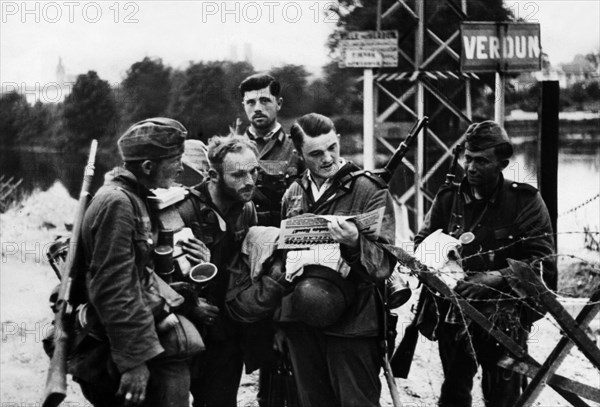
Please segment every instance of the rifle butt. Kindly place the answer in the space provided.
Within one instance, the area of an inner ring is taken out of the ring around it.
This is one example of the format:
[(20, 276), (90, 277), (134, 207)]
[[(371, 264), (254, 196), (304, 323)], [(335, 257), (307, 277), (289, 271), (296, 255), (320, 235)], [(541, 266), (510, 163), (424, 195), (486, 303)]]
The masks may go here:
[(386, 353), (383, 360), (384, 368), (384, 372), (386, 379), (390, 392), (392, 399), (392, 403), (394, 407), (402, 407), (402, 404), (400, 398), (399, 392), (397, 388), (393, 373), (391, 369), (390, 363)]
[(67, 366), (67, 361), (68, 339), (64, 331), (57, 328), (54, 334), (58, 336), (54, 342), (55, 346), (51, 360), (46, 383), (44, 400), (42, 406), (43, 407), (57, 407), (66, 398), (67, 384), (66, 380)]
[(419, 332), (415, 324), (411, 324), (406, 327), (404, 335), (400, 343), (396, 349), (390, 361), (391, 370), (394, 376), (397, 377), (407, 379), (412, 363), (418, 339)]
[(78, 206), (73, 225), (73, 230), (69, 245), (69, 249), (62, 273), (61, 283), (56, 304), (58, 311), (55, 315), (54, 350), (52, 355), (45, 388), (43, 407), (56, 407), (65, 399), (67, 388), (67, 358), (72, 330), (71, 313), (70, 308), (71, 286), (77, 274), (76, 259), (80, 237), (80, 230), (87, 205), (90, 199), (90, 191), (94, 173), (94, 167), (98, 143), (97, 140), (92, 140), (87, 164), (85, 168), (81, 191), (78, 202)]

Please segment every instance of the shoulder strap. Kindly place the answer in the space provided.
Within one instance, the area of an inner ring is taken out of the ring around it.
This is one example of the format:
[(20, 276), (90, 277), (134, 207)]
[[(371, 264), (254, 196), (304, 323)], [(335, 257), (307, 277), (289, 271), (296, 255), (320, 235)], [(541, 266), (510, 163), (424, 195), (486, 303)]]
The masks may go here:
[(352, 171), (342, 176), (337, 180), (334, 183), (319, 199), (310, 206), (309, 211), (310, 212), (314, 211), (316, 208), (326, 202), (342, 188), (350, 184), (359, 177), (364, 176), (368, 178), (377, 185), (381, 188), (387, 188), (387, 183), (378, 176), (367, 170), (361, 170)]
[(388, 188), (388, 184), (379, 176), (375, 173), (368, 170), (361, 170), (355, 171), (349, 174), (350, 176), (350, 180), (353, 180), (361, 176), (365, 176), (366, 177), (381, 188), (382, 189)]
[[(460, 191), (456, 184), (452, 184), (451, 188), (452, 190), (452, 204), (450, 212), (450, 215), (448, 219), (448, 224), (446, 227), (448, 235), (454, 232), (451, 227), (453, 220), (453, 215), (456, 211), (457, 217), (462, 221), (460, 232), (464, 232), (464, 223), (463, 210), (462, 206), (459, 202), (459, 197)], [(457, 238), (460, 236), (453, 236)]]
[(120, 186), (115, 186), (115, 189), (122, 191), (129, 199), (131, 201), (136, 217), (136, 223), (146, 218), (149, 223), (150, 217), (148, 211), (146, 207), (140, 203), (140, 198), (136, 196), (130, 191)]

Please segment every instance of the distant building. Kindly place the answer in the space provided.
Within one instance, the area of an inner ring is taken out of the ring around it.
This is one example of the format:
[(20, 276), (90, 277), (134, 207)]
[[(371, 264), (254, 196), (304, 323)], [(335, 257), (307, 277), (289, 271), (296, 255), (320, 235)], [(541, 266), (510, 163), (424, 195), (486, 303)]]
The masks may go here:
[(573, 61), (569, 63), (561, 64), (559, 69), (561, 74), (560, 75), (561, 87), (566, 88), (578, 82), (582, 82), (595, 79), (598, 80), (600, 77), (598, 70), (584, 55), (576, 55)]
[(55, 73), (55, 86), (48, 86), (48, 90), (41, 93), (41, 101), (44, 103), (51, 103), (62, 102), (71, 91), (76, 81), (76, 75), (69, 74), (66, 69), (60, 56)]
[(547, 80), (558, 80), (560, 88), (564, 89), (569, 87), (578, 82), (593, 81), (600, 81), (600, 65), (596, 67), (582, 55), (576, 55), (572, 62), (560, 64), (556, 67), (551, 66), (547, 61), (543, 62), (543, 67), (541, 71), (527, 73), (523, 73), (514, 79), (510, 79), (509, 82), (515, 91), (522, 90), (527, 88), (540, 81)]

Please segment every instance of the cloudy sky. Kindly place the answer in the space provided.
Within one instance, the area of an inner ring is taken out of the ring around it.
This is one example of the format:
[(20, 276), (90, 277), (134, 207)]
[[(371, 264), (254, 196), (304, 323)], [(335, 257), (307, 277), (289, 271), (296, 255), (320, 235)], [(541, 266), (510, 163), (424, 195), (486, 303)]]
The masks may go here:
[[(101, 77), (112, 83), (118, 83), (130, 65), (146, 56), (162, 58), (165, 63), (173, 67), (183, 68), (191, 61), (243, 58), (248, 52), (257, 69), (265, 69), (286, 63), (302, 64), (315, 73), (319, 73), (319, 67), (328, 62), (326, 39), (335, 26), (335, 19), (325, 11), (330, 1), (314, 0), (276, 1), (64, 1), (1, 1), (2, 21), (0, 25), (0, 73), (3, 90), (16, 83), (31, 87), (56, 80), (55, 71), (60, 56), (68, 73), (74, 75), (95, 69)], [(539, 0), (506, 2), (518, 17), (541, 24), (543, 51), (549, 54), (552, 63), (569, 62), (576, 53), (586, 53), (599, 49), (600, 27), (600, 2), (596, 0)]]

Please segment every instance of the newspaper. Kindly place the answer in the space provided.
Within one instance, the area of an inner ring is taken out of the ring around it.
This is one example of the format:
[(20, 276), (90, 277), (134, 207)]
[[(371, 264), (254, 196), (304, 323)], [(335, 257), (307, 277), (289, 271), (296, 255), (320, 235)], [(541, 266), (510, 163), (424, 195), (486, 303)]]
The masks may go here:
[(281, 221), (278, 249), (302, 249), (323, 244), (331, 244), (336, 243), (333, 239), (328, 228), (328, 223), (335, 219), (344, 220), (349, 220), (355, 223), (360, 233), (379, 235), (386, 207), (382, 207), (366, 213), (350, 216), (324, 215), (304, 214)]

